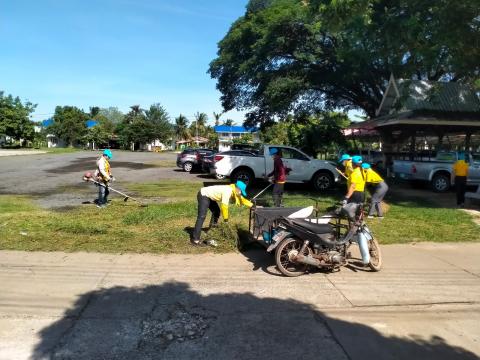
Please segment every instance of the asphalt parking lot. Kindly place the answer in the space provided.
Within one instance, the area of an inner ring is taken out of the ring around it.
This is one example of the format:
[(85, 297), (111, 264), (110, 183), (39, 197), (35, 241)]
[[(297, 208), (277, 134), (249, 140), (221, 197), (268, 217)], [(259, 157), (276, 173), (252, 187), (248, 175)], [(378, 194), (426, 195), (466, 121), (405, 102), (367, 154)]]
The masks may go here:
[[(88, 151), (81, 151), (67, 154), (42, 154), (0, 157), (0, 194), (31, 195), (35, 197), (37, 203), (46, 208), (60, 208), (80, 205), (84, 202), (91, 201), (96, 195), (96, 189), (82, 180), (83, 174), (88, 171), (94, 172), (96, 160), (100, 153)], [(114, 151), (114, 158), (111, 162), (112, 172), (118, 181), (113, 185), (120, 190), (125, 190), (122, 184), (134, 182), (139, 183), (157, 182), (163, 180), (200, 181), (215, 182), (215, 178), (199, 173), (188, 174), (175, 166), (177, 153), (162, 153)]]

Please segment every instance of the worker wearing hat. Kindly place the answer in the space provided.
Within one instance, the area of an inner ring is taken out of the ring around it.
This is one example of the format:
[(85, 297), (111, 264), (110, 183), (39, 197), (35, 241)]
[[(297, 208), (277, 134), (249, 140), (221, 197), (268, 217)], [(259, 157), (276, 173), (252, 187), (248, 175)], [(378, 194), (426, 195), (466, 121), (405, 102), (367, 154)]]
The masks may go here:
[(362, 160), (362, 156), (354, 156), (351, 158), (353, 170), (349, 175), (347, 181), (347, 193), (344, 198), (343, 203), (363, 203), (364, 201), (365, 178), (361, 168)]
[(98, 208), (103, 208), (107, 205), (109, 192), (108, 185), (113, 178), (111, 174), (111, 169), (109, 161), (113, 157), (112, 153), (110, 149), (103, 150), (102, 156), (96, 161), (97, 169), (95, 172), (95, 176), (98, 182), (104, 186), (99, 185), (99, 193), (98, 198), (96, 203)]
[(465, 161), (465, 152), (458, 152), (458, 159), (453, 165), (453, 170), (452, 174), (455, 186), (456, 191), (457, 207), (464, 207), (467, 178), (469, 170), (469, 165)]
[(208, 208), (212, 213), (211, 226), (215, 226), (218, 222), (221, 213), (225, 222), (228, 222), (229, 216), (229, 206), (230, 202), (234, 202), (238, 206), (243, 205), (249, 208), (253, 207), (253, 203), (246, 199), (246, 189), (247, 185), (242, 181), (238, 181), (234, 184), (226, 185), (215, 185), (201, 188), (197, 195), (198, 205), (198, 213), (191, 241), (191, 244), (195, 246), (201, 246), (205, 245), (200, 240), (201, 230), (207, 214)]
[(344, 169), (344, 174), (347, 179), (352, 172), (353, 172), (352, 157), (348, 154), (344, 154), (340, 157), (339, 162), (343, 165)]
[(388, 186), (382, 177), (376, 172), (372, 169), (370, 164), (366, 163), (362, 163), (361, 167), (363, 171), (365, 180), (367, 186), (371, 186), (370, 190), (372, 194), (368, 216), (368, 218), (372, 218), (376, 210), (378, 218), (383, 218), (383, 212), (382, 208), (381, 203), (388, 190)]
[(275, 208), (276, 207), (281, 207), (284, 190), (284, 186), (286, 182), (286, 178), (291, 169), (284, 166), (282, 159), (282, 155), (281, 151), (277, 148), (269, 148), (269, 154), (274, 158), (274, 164), (273, 171), (266, 176), (269, 177), (273, 177), (273, 185), (274, 183), (273, 191), (273, 195), (272, 195)]

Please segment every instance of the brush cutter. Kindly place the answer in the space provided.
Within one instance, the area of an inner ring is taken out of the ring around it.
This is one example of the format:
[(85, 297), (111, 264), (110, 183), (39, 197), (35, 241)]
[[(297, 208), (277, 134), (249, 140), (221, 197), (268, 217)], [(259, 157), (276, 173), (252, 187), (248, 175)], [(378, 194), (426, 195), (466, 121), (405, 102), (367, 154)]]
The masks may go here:
[(141, 206), (146, 207), (147, 205), (142, 203), (141, 201), (128, 195), (102, 183), (95, 180), (90, 172), (88, 172), (84, 174), (83, 179), (84, 181), (91, 182), (99, 186), (101, 186), (109, 189), (109, 190), (114, 192), (124, 197), (123, 201), (126, 202), (130, 199), (136, 202)]
[(270, 183), (270, 184), (257, 194), (251, 199), (254, 200), (262, 194), (269, 188), (274, 184), (272, 183)]

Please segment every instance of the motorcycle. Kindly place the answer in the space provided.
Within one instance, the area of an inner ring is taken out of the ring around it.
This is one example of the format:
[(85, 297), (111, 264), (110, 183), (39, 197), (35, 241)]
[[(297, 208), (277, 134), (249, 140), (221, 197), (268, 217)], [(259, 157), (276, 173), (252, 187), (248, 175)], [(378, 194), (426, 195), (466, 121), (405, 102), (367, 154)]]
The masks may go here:
[(294, 219), (285, 217), (279, 220), (271, 245), (267, 248), (267, 252), (275, 251), (275, 259), (278, 270), (283, 274), (290, 277), (298, 276), (307, 272), (310, 266), (331, 271), (337, 270), (353, 261), (350, 249), (353, 243), (358, 243), (363, 264), (373, 271), (380, 271), (382, 264), (382, 259), (380, 247), (364, 220), (365, 214), (363, 204), (350, 204), (332, 206), (329, 214), (325, 216), (327, 223), (316, 223), (314, 219)]

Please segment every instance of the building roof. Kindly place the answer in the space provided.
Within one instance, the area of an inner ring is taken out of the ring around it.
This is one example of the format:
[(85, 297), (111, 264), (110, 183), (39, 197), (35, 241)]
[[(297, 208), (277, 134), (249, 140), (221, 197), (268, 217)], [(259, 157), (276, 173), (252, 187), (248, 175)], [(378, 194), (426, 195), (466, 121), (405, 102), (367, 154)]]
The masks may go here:
[(457, 112), (466, 113), (473, 113), (480, 112), (480, 99), (472, 87), (456, 82), (440, 82), (421, 80), (395, 79), (392, 74), (390, 79), (382, 101), (376, 113), (377, 117), (409, 111)]
[(91, 119), (86, 121), (86, 126), (87, 128), (91, 128), (98, 124), (98, 121)]
[[(41, 122), (41, 126), (43, 127), (47, 127), (53, 125), (54, 121), (53, 118), (49, 118), (42, 121)], [(98, 121), (96, 120), (90, 119), (86, 121), (86, 127), (89, 128), (90, 128), (98, 124)]]
[(220, 125), (216, 125), (218, 126), (214, 126), (214, 131), (218, 133), (226, 132), (237, 133), (249, 133), (256, 132), (260, 129), (256, 128), (246, 128), (243, 126), (236, 126)]
[(52, 118), (48, 118), (50, 119), (46, 119), (42, 121), (41, 122), (41, 126), (43, 127), (47, 127), (53, 124), (53, 122), (54, 122)]

